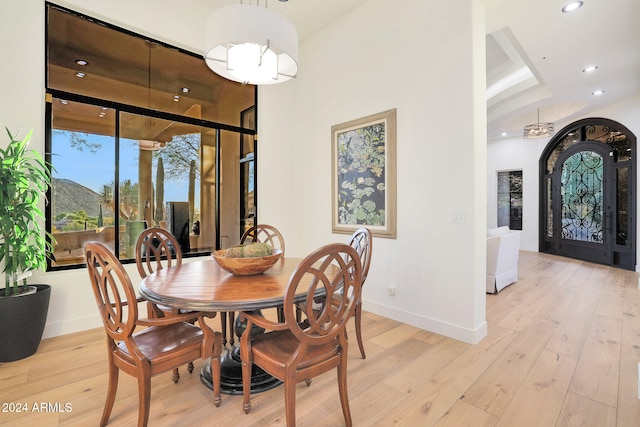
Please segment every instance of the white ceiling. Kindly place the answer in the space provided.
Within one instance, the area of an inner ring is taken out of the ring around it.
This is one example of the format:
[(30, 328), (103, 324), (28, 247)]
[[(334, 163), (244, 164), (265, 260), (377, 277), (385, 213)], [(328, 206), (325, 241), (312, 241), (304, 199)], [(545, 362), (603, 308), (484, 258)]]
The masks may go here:
[[(489, 138), (499, 137), (503, 131), (510, 136), (521, 136), (523, 125), (537, 122), (537, 109), (540, 108), (540, 121), (556, 122), (556, 130), (603, 107), (640, 94), (640, 0), (584, 0), (583, 7), (571, 13), (562, 13), (560, 8), (570, 0), (481, 0), (487, 11), (487, 84), (489, 97), (491, 87), (502, 79), (518, 76), (517, 69), (525, 79), (489, 99), (487, 105)], [(588, 65), (598, 65), (598, 70), (588, 74), (581, 71)], [(598, 89), (606, 91), (598, 97), (591, 94)], [(527, 67), (532, 72), (528, 79), (525, 73)]]
[[(521, 136), (524, 125), (536, 122), (538, 108), (541, 122), (554, 122), (557, 130), (578, 118), (587, 116), (603, 107), (640, 94), (640, 0), (584, 0), (584, 6), (573, 13), (562, 13), (561, 8), (570, 0), (479, 0), (486, 8), (487, 42), (487, 93), (488, 139)], [(288, 17), (298, 29), (300, 40), (304, 40), (368, 0), (291, 0), (287, 2), (262, 0), (259, 4), (264, 5)], [(212, 9), (228, 4), (239, 4), (238, 0), (195, 0)], [(581, 71), (588, 65), (598, 65), (598, 70), (588, 74)], [(605, 91), (603, 95), (595, 96), (591, 92), (599, 89)]]

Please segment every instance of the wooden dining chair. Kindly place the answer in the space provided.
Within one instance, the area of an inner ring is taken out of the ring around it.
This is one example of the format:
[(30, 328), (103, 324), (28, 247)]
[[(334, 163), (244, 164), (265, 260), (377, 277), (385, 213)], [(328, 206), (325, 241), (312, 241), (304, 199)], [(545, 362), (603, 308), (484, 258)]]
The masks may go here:
[[(140, 275), (143, 279), (152, 273), (161, 269), (174, 266), (178, 266), (182, 264), (182, 252), (180, 244), (173, 234), (164, 228), (157, 227), (153, 227), (143, 230), (138, 236), (135, 247), (135, 258), (138, 271)], [(170, 307), (154, 304), (148, 301), (148, 318), (161, 317), (174, 314), (191, 312), (188, 310), (178, 310)], [(189, 362), (187, 366), (188, 372), (192, 373), (194, 369), (193, 363)], [(179, 379), (179, 369), (175, 367), (174, 374), (174, 380)], [(205, 317), (211, 318), (215, 317), (217, 313), (214, 312), (210, 313), (206, 313)]]
[[(258, 224), (247, 229), (242, 235), (240, 240), (240, 244), (246, 244), (258, 242), (269, 244), (273, 249), (280, 249), (283, 258), (285, 255), (285, 242), (283, 237), (279, 230), (275, 227), (267, 224)], [(235, 312), (230, 312), (226, 313), (221, 313), (221, 328), (223, 332), (223, 344), (227, 344), (227, 337), (226, 333), (227, 329), (227, 318), (229, 323), (229, 337), (228, 341), (232, 346), (234, 343)]]
[[(153, 272), (173, 266), (178, 266), (182, 264), (182, 251), (178, 241), (168, 230), (158, 227), (144, 229), (139, 235), (135, 245), (135, 255), (136, 265), (141, 278), (143, 279)], [(170, 315), (189, 312), (155, 304), (147, 300), (147, 309), (149, 318), (153, 318), (164, 317)], [(179, 368), (176, 367), (173, 372), (174, 381), (179, 380)], [(188, 372), (192, 373), (195, 368), (191, 360), (187, 365)], [(214, 317), (216, 314), (209, 314), (208, 317)]]
[[(360, 258), (363, 269), (362, 276), (362, 287), (366, 280), (370, 266), (372, 250), (372, 236), (368, 229), (363, 227), (356, 230), (351, 236), (348, 244), (355, 249)], [(362, 335), (362, 301), (361, 298), (357, 301), (354, 315), (356, 336), (362, 359), (366, 359)], [(297, 318), (299, 322), (302, 321), (302, 313), (306, 311), (303, 303), (298, 303), (297, 308)], [(322, 298), (317, 299), (321, 300)]]
[[(362, 266), (362, 285), (363, 287), (366, 280), (370, 266), (372, 250), (372, 239), (370, 231), (366, 228), (359, 228), (352, 234), (349, 245), (355, 249), (360, 258)], [(355, 320), (355, 328), (357, 340), (362, 359), (366, 359), (361, 330), (362, 316), (362, 300), (360, 297), (357, 302), (354, 314)]]
[(222, 349), (221, 334), (209, 328), (202, 313), (197, 313), (198, 326), (188, 322), (193, 319), (194, 313), (180, 314), (160, 318), (142, 319), (138, 317), (138, 298), (128, 275), (120, 262), (107, 246), (101, 243), (90, 242), (84, 245), (85, 257), (90, 281), (107, 336), (109, 379), (107, 395), (100, 426), (105, 426), (110, 416), (116, 395), (120, 370), (137, 378), (139, 399), (138, 426), (147, 426), (149, 414), (151, 377), (162, 372), (168, 371), (197, 358), (211, 358), (212, 373), (214, 377), (213, 400), (215, 407), (219, 406), (221, 401), (220, 388), (220, 356)]
[[(309, 383), (311, 378), (336, 368), (337, 372), (339, 394), (346, 425), (352, 426), (347, 389), (347, 349), (346, 324), (353, 314), (360, 297), (362, 278), (362, 267), (359, 256), (355, 249), (343, 243), (334, 243), (322, 247), (311, 253), (296, 267), (289, 280), (284, 296), (284, 323), (275, 322), (251, 312), (240, 312), (241, 319), (246, 319), (248, 325), (241, 337), (240, 348), (242, 363), (243, 393), (244, 397), (243, 408), (246, 414), (251, 410), (250, 393), (251, 371), (254, 363), (268, 373), (284, 382), (286, 419), (287, 426), (295, 426), (295, 398), (296, 384), (303, 381)], [(306, 305), (307, 319), (300, 324), (296, 317), (296, 304), (301, 301)], [(267, 333), (252, 335), (253, 324), (265, 329)], [(315, 305), (318, 295), (325, 295), (321, 308)]]

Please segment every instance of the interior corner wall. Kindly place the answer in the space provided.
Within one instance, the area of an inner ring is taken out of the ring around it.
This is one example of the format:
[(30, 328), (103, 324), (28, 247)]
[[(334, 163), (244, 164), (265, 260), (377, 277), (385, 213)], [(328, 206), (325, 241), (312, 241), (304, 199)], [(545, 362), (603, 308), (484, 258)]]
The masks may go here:
[[(282, 231), (287, 243), (287, 254), (301, 257), (325, 243), (348, 240), (348, 235), (332, 233), (331, 212), (331, 126), (393, 108), (397, 110), (397, 239), (374, 237), (371, 269), (363, 291), (365, 310), (468, 342), (476, 342), (486, 334), (485, 311), (486, 187), (486, 104), (484, 94), (484, 54), (474, 57), (473, 52), (479, 42), (484, 53), (484, 13), (475, 1), (408, 0), (399, 7), (390, 1), (370, 0), (343, 17), (332, 25), (301, 44), (298, 77), (282, 85), (259, 88), (259, 172), (258, 214), (261, 222), (275, 223)], [(452, 216), (461, 213), (463, 222), (453, 222)], [(482, 69), (480, 77), (474, 78), (472, 70)], [(390, 295), (389, 288), (395, 288), (395, 295)]]

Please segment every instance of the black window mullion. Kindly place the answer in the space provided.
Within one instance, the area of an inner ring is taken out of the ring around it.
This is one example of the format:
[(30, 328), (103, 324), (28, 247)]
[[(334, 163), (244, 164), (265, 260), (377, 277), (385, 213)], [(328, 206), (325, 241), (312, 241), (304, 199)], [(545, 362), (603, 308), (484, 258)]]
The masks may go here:
[(115, 253), (119, 260), (120, 258), (120, 216), (119, 212), (120, 200), (120, 193), (119, 189), (120, 177), (120, 125), (121, 111), (117, 109), (115, 111), (115, 167), (114, 176), (114, 195), (113, 193), (114, 201), (114, 216), (115, 238)]

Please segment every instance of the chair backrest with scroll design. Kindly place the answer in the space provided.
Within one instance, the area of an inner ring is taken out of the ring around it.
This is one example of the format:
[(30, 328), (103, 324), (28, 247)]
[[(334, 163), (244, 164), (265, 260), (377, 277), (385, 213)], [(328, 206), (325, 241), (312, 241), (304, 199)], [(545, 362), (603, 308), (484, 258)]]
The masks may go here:
[(256, 242), (268, 243), (274, 249), (280, 249), (283, 257), (285, 254), (285, 242), (283, 237), (279, 230), (270, 225), (264, 224), (258, 224), (246, 230), (243, 234), (240, 240), (241, 244)]
[[(301, 342), (305, 342), (310, 345), (321, 344), (338, 337), (345, 332), (345, 326), (349, 317), (354, 313), (356, 303), (360, 299), (362, 279), (362, 265), (357, 251), (351, 247), (340, 243), (336, 243), (323, 246), (306, 257), (296, 269), (291, 277), (285, 294), (284, 309), (285, 321), (292, 332)], [(298, 323), (296, 315), (296, 307), (299, 300), (296, 296), (302, 289), (307, 294), (303, 302), (307, 318), (306, 322)], [(324, 295), (324, 302), (318, 308), (318, 297)]]
[(155, 271), (174, 265), (180, 265), (182, 262), (182, 254), (179, 242), (169, 231), (159, 227), (153, 227), (143, 230), (138, 237), (135, 248), (135, 256), (137, 267), (141, 277), (144, 278)]
[(110, 338), (117, 343), (130, 339), (138, 320), (138, 307), (137, 303), (141, 301), (136, 294), (129, 276), (113, 253), (104, 245), (97, 243), (86, 243), (85, 248), (85, 255), (89, 274), (94, 294), (105, 329)]
[(355, 249), (360, 257), (363, 271), (362, 274), (362, 279), (363, 285), (366, 280), (370, 266), (372, 250), (372, 239), (370, 231), (366, 228), (359, 228), (353, 233), (349, 242), (349, 245)]
[[(352, 235), (349, 243), (359, 254), (362, 264), (363, 269), (362, 278), (362, 286), (366, 280), (371, 262), (372, 246), (372, 237), (370, 231), (366, 228), (358, 228)], [(362, 334), (362, 303), (361, 299), (357, 303), (355, 314), (355, 325), (357, 342), (363, 359), (367, 358), (366, 356)]]

